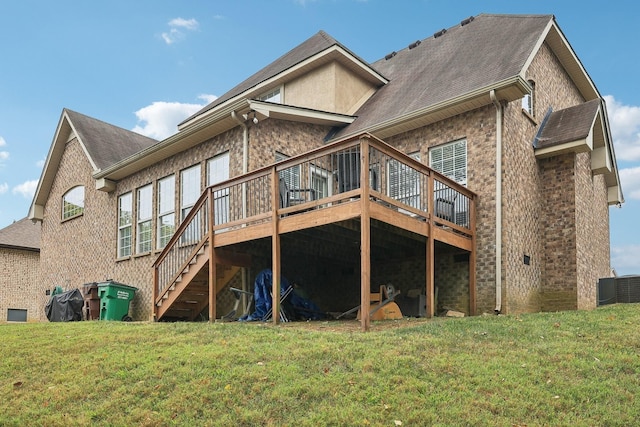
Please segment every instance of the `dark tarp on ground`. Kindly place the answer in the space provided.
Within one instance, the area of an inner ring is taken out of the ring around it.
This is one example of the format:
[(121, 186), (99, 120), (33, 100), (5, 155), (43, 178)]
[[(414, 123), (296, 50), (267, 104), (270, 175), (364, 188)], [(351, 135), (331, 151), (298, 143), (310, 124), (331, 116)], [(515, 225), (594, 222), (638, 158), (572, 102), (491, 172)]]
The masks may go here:
[(82, 312), (84, 305), (84, 299), (79, 289), (75, 289), (54, 295), (53, 294), (45, 307), (45, 312), (49, 321), (53, 322), (76, 321), (82, 321)]
[[(239, 319), (241, 321), (269, 320), (264, 318), (272, 308), (272, 300), (271, 296), (272, 282), (272, 271), (269, 269), (264, 269), (257, 276), (254, 283), (254, 290), (255, 312)], [(287, 317), (291, 320), (309, 319), (316, 320), (324, 317), (317, 305), (310, 300), (302, 297), (294, 290), (282, 305), (282, 307), (287, 313)], [(280, 284), (281, 288), (281, 296), (291, 286), (288, 280), (283, 276), (281, 276)]]

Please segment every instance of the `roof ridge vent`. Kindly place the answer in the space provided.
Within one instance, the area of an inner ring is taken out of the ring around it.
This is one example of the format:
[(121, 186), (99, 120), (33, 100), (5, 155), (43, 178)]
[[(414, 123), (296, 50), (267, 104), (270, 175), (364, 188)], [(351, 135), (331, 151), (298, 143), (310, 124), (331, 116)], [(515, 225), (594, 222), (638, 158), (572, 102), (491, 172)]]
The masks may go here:
[(398, 52), (394, 51), (390, 53), (385, 56), (385, 60), (389, 60), (398, 54), (396, 53)]
[(437, 38), (443, 35), (447, 32), (447, 30), (443, 28), (443, 29), (435, 33), (434, 33), (433, 37), (436, 38)]
[(460, 25), (463, 26), (467, 25), (475, 19), (473, 16), (470, 16), (470, 17), (461, 21)]
[(416, 47), (422, 43), (420, 42), (422, 41), (418, 40), (412, 43), (408, 46), (408, 50), (409, 48), (410, 50)]

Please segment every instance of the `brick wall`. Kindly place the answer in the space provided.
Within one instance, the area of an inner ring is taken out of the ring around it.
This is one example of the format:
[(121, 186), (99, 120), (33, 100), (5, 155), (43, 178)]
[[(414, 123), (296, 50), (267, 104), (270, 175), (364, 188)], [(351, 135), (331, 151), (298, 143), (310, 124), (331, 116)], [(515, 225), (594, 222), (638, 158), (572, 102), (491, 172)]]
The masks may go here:
[[(428, 164), (428, 148), (464, 138), (467, 142), (468, 175), (466, 186), (478, 194), (477, 205), (477, 259), (476, 266), (477, 312), (493, 312), (495, 305), (495, 165), (496, 134), (495, 107), (487, 106), (425, 127), (388, 138), (385, 141), (405, 153), (419, 152), (422, 163)], [(435, 285), (440, 288), (440, 301), (446, 301), (449, 308), (457, 307), (460, 311), (468, 312), (468, 266), (456, 263), (453, 269), (448, 269), (454, 262), (450, 259), (443, 257), (436, 262), (435, 268), (438, 273)], [(457, 287), (464, 282), (466, 287), (465, 292), (458, 292)], [(459, 275), (467, 275), (467, 280), (463, 282)], [(454, 289), (447, 297), (447, 289)], [(462, 295), (457, 301), (453, 295)]]
[(39, 252), (14, 249), (0, 248), (0, 322), (7, 320), (8, 309), (14, 309), (27, 310), (27, 321), (47, 320), (43, 308), (48, 300), (45, 291), (52, 288), (39, 280)]

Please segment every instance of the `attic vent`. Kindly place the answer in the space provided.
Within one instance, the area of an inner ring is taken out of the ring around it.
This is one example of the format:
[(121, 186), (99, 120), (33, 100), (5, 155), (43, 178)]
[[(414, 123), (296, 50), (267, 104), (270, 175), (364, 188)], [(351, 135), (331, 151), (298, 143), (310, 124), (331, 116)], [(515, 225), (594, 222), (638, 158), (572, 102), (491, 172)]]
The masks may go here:
[(396, 57), (397, 52), (394, 51), (390, 53), (385, 56), (385, 60), (388, 60), (394, 57), (395, 55)]
[(470, 17), (462, 21), (461, 22), (461, 26), (464, 26), (468, 24), (474, 20), (475, 18), (472, 16), (470, 16)]
[(409, 45), (408, 47), (410, 50), (416, 47), (422, 43), (420, 42), (422, 41), (418, 40), (414, 42)]
[(434, 38), (437, 38), (445, 34), (447, 30), (445, 29), (443, 29), (433, 34)]

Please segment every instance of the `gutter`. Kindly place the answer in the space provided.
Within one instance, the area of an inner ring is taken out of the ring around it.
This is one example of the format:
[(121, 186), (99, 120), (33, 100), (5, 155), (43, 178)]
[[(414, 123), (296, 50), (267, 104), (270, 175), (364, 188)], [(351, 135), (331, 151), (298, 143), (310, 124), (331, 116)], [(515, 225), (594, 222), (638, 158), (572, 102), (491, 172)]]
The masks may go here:
[(495, 242), (495, 270), (496, 292), (496, 301), (495, 314), (500, 314), (502, 307), (502, 211), (502, 136), (503, 108), (496, 96), (495, 90), (490, 90), (490, 98), (496, 109), (496, 195), (495, 199), (496, 209)]

